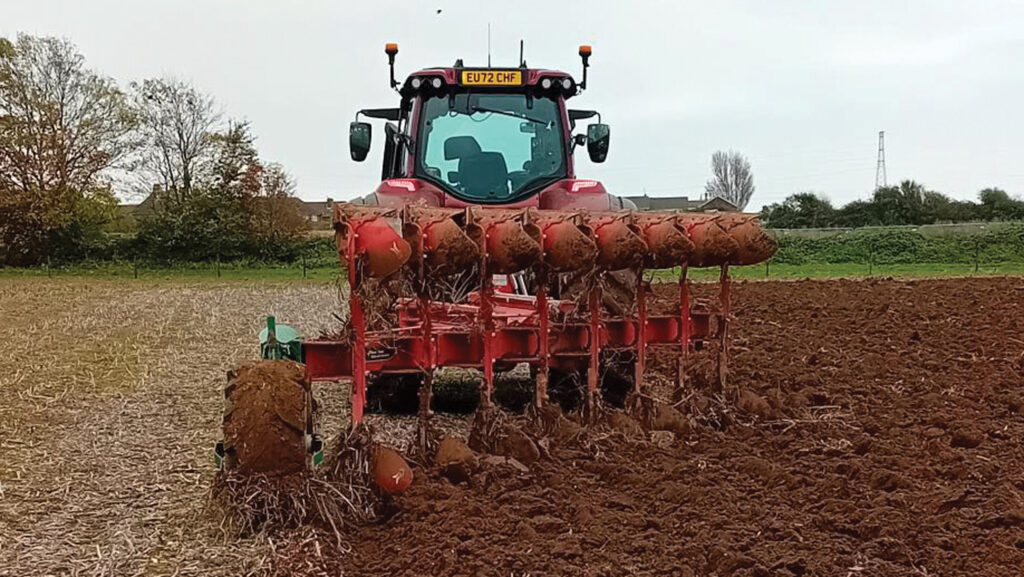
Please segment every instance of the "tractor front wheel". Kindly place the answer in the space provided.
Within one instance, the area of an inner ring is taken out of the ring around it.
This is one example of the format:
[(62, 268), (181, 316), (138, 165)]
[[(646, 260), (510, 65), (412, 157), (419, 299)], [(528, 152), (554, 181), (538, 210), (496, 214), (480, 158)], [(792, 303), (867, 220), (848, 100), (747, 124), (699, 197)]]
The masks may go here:
[(423, 383), (423, 376), (419, 373), (379, 373), (371, 376), (367, 389), (366, 411), (371, 414), (383, 414), (416, 415), (419, 407), (419, 390)]
[[(634, 387), (634, 374), (635, 360), (604, 357), (601, 362), (601, 368), (599, 374), (599, 394), (604, 403), (615, 408), (623, 408), (629, 395)], [(549, 369), (548, 398), (559, 405), (563, 411), (574, 411), (584, 406), (587, 396), (588, 369), (558, 369), (553, 367)]]
[(307, 469), (309, 453), (306, 439), (313, 434), (313, 402), (309, 378), (304, 365), (288, 360), (262, 360), (246, 362), (228, 373), (228, 382), (225, 388), (225, 409), (223, 423), (225, 467), (246, 474), (258, 473), (280, 475), (298, 472)]

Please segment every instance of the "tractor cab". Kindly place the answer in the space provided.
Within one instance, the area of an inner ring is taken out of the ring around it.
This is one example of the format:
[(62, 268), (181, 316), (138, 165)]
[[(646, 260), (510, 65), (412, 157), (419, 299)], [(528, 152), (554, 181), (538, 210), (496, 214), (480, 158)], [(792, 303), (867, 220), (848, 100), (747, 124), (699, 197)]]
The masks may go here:
[(374, 193), (360, 200), (367, 204), (399, 205), (418, 200), (432, 206), (503, 205), (552, 207), (579, 206), (578, 199), (566, 200), (565, 192), (590, 194), (588, 207), (598, 209), (622, 208), (620, 200), (607, 194), (599, 182), (575, 179), (574, 152), (577, 146), (586, 146), (592, 162), (604, 162), (608, 152), (609, 126), (599, 123), (589, 124), (586, 134), (573, 135), (578, 121), (600, 116), (596, 111), (568, 109), (567, 100), (585, 89), (590, 46), (579, 47), (584, 67), (582, 81), (578, 83), (565, 72), (528, 68), (524, 62), (517, 68), (477, 68), (464, 66), (460, 59), (453, 67), (425, 69), (412, 74), (401, 84), (394, 79), (394, 62), (398, 45), (388, 44), (386, 50), (391, 70), (391, 85), (402, 97), (398, 108), (360, 110), (350, 128), (350, 144), (352, 160), (363, 161), (370, 150), (372, 126), (359, 117), (385, 120), (382, 183)]

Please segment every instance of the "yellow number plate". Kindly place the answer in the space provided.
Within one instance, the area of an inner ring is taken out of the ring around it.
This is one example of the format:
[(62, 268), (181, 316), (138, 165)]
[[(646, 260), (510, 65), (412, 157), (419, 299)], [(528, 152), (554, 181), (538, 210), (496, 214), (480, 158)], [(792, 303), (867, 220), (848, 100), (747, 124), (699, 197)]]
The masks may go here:
[(522, 72), (518, 70), (463, 70), (461, 78), (461, 84), (466, 85), (495, 86), (522, 85)]

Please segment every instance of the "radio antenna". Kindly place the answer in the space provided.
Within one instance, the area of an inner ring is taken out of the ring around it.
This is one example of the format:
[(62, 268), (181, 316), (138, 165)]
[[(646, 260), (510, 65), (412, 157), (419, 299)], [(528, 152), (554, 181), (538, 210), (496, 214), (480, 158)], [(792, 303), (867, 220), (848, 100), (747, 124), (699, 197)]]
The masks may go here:
[(526, 65), (524, 57), (524, 41), (522, 38), (520, 41), (520, 67), (522, 68), (526, 68)]
[(487, 28), (487, 64), (488, 68), (491, 68), (491, 25), (488, 21)]

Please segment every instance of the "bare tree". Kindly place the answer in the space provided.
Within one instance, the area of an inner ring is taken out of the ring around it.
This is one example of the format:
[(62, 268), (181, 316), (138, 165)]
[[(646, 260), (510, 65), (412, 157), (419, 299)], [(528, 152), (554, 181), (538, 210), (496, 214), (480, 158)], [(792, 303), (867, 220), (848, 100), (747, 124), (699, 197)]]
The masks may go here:
[(727, 200), (741, 210), (747, 206), (755, 190), (750, 162), (741, 153), (730, 151), (716, 151), (712, 157), (713, 178), (706, 183), (705, 192), (709, 198), (721, 197)]
[(125, 97), (112, 80), (85, 68), (84, 58), (67, 40), (19, 35), (15, 43), (0, 39), (0, 242), (7, 254), (0, 257), (10, 264), (13, 255), (27, 263), (39, 258), (49, 234), (68, 223), (81, 203), (97, 190), (108, 188), (110, 172), (128, 158), (134, 146), (132, 137), (135, 119)]
[(213, 150), (212, 135), (220, 122), (221, 114), (217, 111), (213, 98), (201, 92), (189, 83), (178, 79), (147, 79), (132, 86), (135, 105), (141, 120), (141, 132), (144, 138), (144, 146), (140, 165), (144, 188), (158, 183), (173, 201), (182, 202), (188, 199), (209, 168)]

